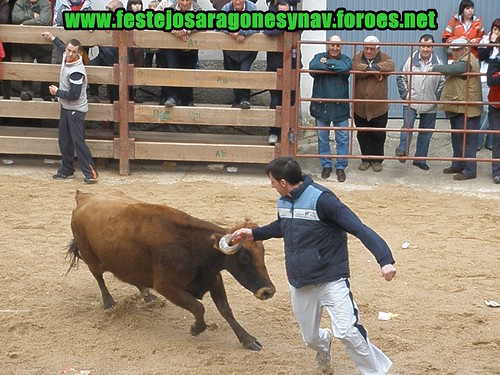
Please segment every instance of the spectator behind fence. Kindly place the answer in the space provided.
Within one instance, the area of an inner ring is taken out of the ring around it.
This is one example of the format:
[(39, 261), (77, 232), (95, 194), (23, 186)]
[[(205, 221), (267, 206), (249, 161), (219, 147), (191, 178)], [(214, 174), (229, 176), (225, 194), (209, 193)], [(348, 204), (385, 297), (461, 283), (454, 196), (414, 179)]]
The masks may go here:
[[(474, 2), (471, 0), (460, 0), (458, 13), (452, 16), (447, 25), (442, 35), (442, 43), (449, 43), (458, 38), (464, 38), (471, 43), (479, 43), (484, 34), (484, 30), (482, 22), (482, 18), (474, 15)], [(453, 59), (450, 51), (448, 48), (447, 55), (449, 64), (453, 63)], [(472, 47), (471, 51), (476, 58), (478, 57), (478, 52), (476, 47)]]
[[(283, 68), (283, 52), (267, 52), (266, 54), (266, 71), (271, 71), (275, 72), (279, 69)], [(269, 90), (271, 98), (270, 103), (270, 109), (274, 109), (278, 106), (282, 106), (282, 90)], [(277, 127), (271, 127), (269, 130), (269, 134), (268, 143), (273, 145), (279, 141), (281, 134), (281, 128)], [(290, 0), (276, 0), (277, 7), (275, 11), (290, 11)], [(275, 37), (283, 35), (284, 31), (277, 29), (270, 30), (264, 30), (263, 33), (268, 36)], [(291, 67), (293, 70), (296, 66), (297, 51), (293, 48), (292, 53)], [(295, 91), (291, 91), (291, 105), (294, 105), (295, 99)]]
[[(395, 70), (395, 66), (390, 56), (379, 49), (379, 39), (375, 36), (369, 36), (365, 38), (364, 43), (374, 43), (364, 45), (363, 50), (355, 55), (353, 61), (353, 69), (357, 71), (370, 72), (355, 75), (355, 99), (376, 100), (388, 100), (388, 75), (382, 74), (368, 74), (371, 72), (391, 72)], [(355, 125), (360, 128), (371, 127), (383, 129), (387, 126), (389, 103), (371, 102), (358, 102), (353, 105)], [(383, 156), (386, 137), (386, 131), (357, 131), (357, 137), (360, 147), (362, 155), (366, 155)], [(377, 158), (375, 159), (363, 159), (358, 169), (365, 172), (371, 166), (376, 173), (382, 171), (382, 166), (383, 158)]]
[(90, 150), (85, 142), (85, 117), (88, 107), (86, 88), (87, 84), (87, 75), (79, 51), (82, 47), (79, 41), (71, 38), (66, 46), (60, 39), (55, 37), (49, 32), (43, 32), (43, 36), (52, 41), (63, 54), (63, 61), (61, 65), (59, 87), (52, 84), (49, 88), (51, 94), (56, 96), (61, 106), (58, 130), (58, 141), (62, 159), (62, 164), (57, 173), (53, 175), (53, 179), (58, 180), (74, 179), (74, 156), (76, 152), (80, 169), (84, 176), (84, 182), (90, 184), (97, 183), (98, 175), (92, 155)]
[[(222, 10), (222, 9), (226, 4), (230, 2), (230, 0), (210, 0), (211, 3), (214, 9), (218, 11)], [(250, 0), (253, 4), (257, 3), (257, 0)]]
[[(352, 68), (352, 61), (350, 57), (341, 53), (342, 45), (337, 43), (342, 41), (339, 36), (335, 35), (329, 38), (329, 43), (326, 47), (327, 51), (315, 55), (309, 64), (309, 69), (324, 71), (324, 73), (309, 73), (314, 79), (312, 93), (312, 98), (329, 99), (349, 99), (349, 72)], [(348, 128), (350, 116), (350, 107), (348, 102), (336, 102), (314, 101), (310, 103), (310, 115), (315, 118), (316, 127), (329, 127), (331, 123), (335, 127)], [(335, 130), (336, 153), (338, 157), (335, 164), (336, 175), (339, 182), (344, 182), (346, 178), (345, 171), (349, 161), (341, 155), (349, 155), (349, 130)], [(330, 130), (317, 130), (319, 155), (331, 155), (330, 140)], [(323, 156), (320, 160), (322, 167), (321, 177), (325, 179), (329, 178), (332, 171), (332, 158)]]
[[(12, 11), (12, 24), (35, 26), (50, 26), (52, 16), (51, 5), (48, 0), (17, 0)], [(51, 64), (52, 49), (52, 45), (28, 44), (18, 44), (18, 48), (20, 55), (20, 60), (24, 63), (34, 63), (32, 62)], [(29, 101), (33, 99), (35, 95), (35, 89), (32, 81), (22, 81), (22, 90), (20, 94), (21, 101)], [(48, 82), (41, 82), (40, 87), (40, 96), (47, 101), (51, 100)]]
[[(402, 74), (397, 77), (397, 84), (400, 97), (404, 100), (421, 101), (438, 101), (445, 81), (444, 76), (430, 75), (408, 75)], [(442, 65), (442, 62), (434, 52), (431, 44), (435, 42), (433, 36), (429, 34), (423, 34), (419, 40), (419, 50), (415, 52), (405, 63), (401, 70), (404, 72), (429, 72), (430, 68), (435, 65)], [(421, 103), (412, 103), (408, 105), (403, 105), (403, 122), (402, 129), (413, 129), (416, 118), (419, 117), (419, 129), (434, 129), (435, 127), (437, 112), (437, 104)], [(414, 157), (427, 157), (431, 138), (433, 132), (419, 132), (417, 138), (417, 143)], [(399, 145), (395, 150), (395, 155), (399, 157), (405, 157), (409, 151), (412, 140), (412, 132), (401, 132)], [(413, 161), (413, 165), (423, 170), (430, 170), (426, 160), (421, 159)], [(401, 164), (407, 160), (400, 159)]]
[[(250, 71), (251, 67), (257, 56), (258, 51), (230, 51), (223, 50), (224, 65), (225, 70), (242, 71)], [(256, 5), (247, 0), (231, 0), (231, 2), (223, 6), (222, 11), (229, 12), (249, 12), (256, 11), (257, 9)], [(250, 101), (251, 89), (233, 89), (234, 97), (232, 108), (250, 109)], [(259, 32), (255, 30), (240, 30), (237, 32), (231, 32), (228, 34), (239, 43), (245, 43), (246, 38)]]
[[(11, 2), (8, 0), (0, 0), (0, 24), (11, 24)], [(1, 92), (3, 99), (9, 100), (11, 96), (11, 81), (3, 79), (3, 81), (0, 76), (2, 84), (2, 92)], [(3, 43), (3, 47), (5, 55), (2, 61), (12, 61), (12, 45), (9, 43)]]
[[(271, 161), (266, 168), (266, 173), (273, 187), (280, 195), (277, 201), (277, 220), (262, 227), (237, 229), (232, 236), (234, 242), (246, 240), (262, 241), (272, 238), (283, 238), (286, 274), (288, 278), (292, 309), (307, 347), (316, 352), (316, 361), (320, 371), (326, 374), (333, 374), (331, 353), (333, 338), (338, 338), (345, 348), (359, 372), (363, 374), (380, 375), (387, 374), (392, 362), (381, 350), (371, 343), (366, 330), (360, 322), (358, 307), (354, 301), (349, 278), (348, 233), (358, 238), (372, 254), (380, 267), (380, 274), (387, 281), (393, 280), (396, 275), (395, 261), (388, 245), (381, 236), (362, 222), (359, 217), (330, 190), (314, 182), (310, 175), (303, 175), (301, 168), (297, 161), (290, 157), (280, 157)], [(324, 312), (329, 314), (331, 329), (321, 327)]]
[[(135, 48), (129, 48), (128, 51), (129, 59), (129, 63), (133, 64), (135, 68), (136, 67), (145, 67), (145, 49), (137, 47)], [(142, 0), (128, 0), (126, 10), (132, 12), (138, 12), (143, 11), (143, 4)], [(138, 103), (142, 103), (142, 100), (137, 98), (137, 89), (133, 86), (129, 88), (129, 99)]]
[[(198, 49), (163, 49), (160, 53), (165, 54), (166, 67), (173, 69), (196, 69), (198, 61)], [(194, 106), (194, 96), (192, 87), (161, 87), (162, 102), (163, 100), (166, 107), (172, 107), (177, 105), (188, 106)], [(171, 6), (175, 11), (184, 12), (197, 12), (203, 10), (198, 4), (192, 0), (177, 0), (177, 2)], [(191, 30), (174, 30), (170, 33), (185, 43), (190, 39)]]
[[(487, 83), (489, 87), (488, 101), (493, 102), (500, 102), (500, 56), (498, 53), (495, 57), (490, 59), (487, 74)], [(492, 177), (495, 184), (500, 184), (500, 133), (492, 134), (492, 158), (499, 161), (492, 162)], [(488, 113), (490, 130), (500, 131), (500, 104), (490, 104)]]
[[(482, 102), (481, 84), (479, 76), (470, 76), (466, 79), (462, 74), (468, 72), (479, 73), (479, 66), (478, 61), (471, 53), (465, 38), (459, 38), (452, 41), (450, 46), (454, 63), (447, 65), (437, 65), (431, 68), (434, 72), (439, 72), (447, 76), (440, 101), (457, 101)], [(482, 110), (482, 104), (444, 104), (439, 104), (439, 109), (445, 111), (450, 121), (451, 128), (455, 130), (462, 130), (467, 129), (478, 130), (480, 117)], [(471, 133), (453, 132), (451, 137), (453, 152), (453, 158), (476, 158), (478, 133)], [(443, 174), (455, 174), (453, 180), (462, 181), (476, 178), (477, 161), (467, 161), (453, 160), (450, 167), (443, 169)], [(465, 151), (463, 148), (465, 143)]]
[[(491, 43), (500, 43), (500, 18), (496, 18), (492, 23), (489, 33), (483, 36), (481, 40), (481, 45), (478, 50), (480, 65), (480, 72), (484, 74), (481, 77), (483, 99), (488, 98), (488, 89), (486, 73), (488, 69), (488, 60), (496, 57), (500, 51), (498, 47), (487, 46)], [(492, 134), (479, 133), (477, 150), (479, 151), (483, 146), (492, 151)], [(480, 130), (485, 130), (490, 129), (488, 121), (488, 105), (483, 106), (483, 111), (480, 122)]]
[[(60, 3), (56, 3), (54, 20), (53, 25), (60, 27), (64, 26), (63, 17), (63, 13), (67, 11), (91, 11), (92, 9), (91, 0), (60, 0)], [(62, 55), (55, 45), (52, 52), (52, 64), (61, 64), (62, 60)], [(79, 49), (83, 59), (83, 63), (85, 64), (89, 63), (88, 52), (86, 48)]]
[[(118, 47), (113, 47), (99, 46), (99, 52), (89, 63), (90, 66), (106, 66), (111, 67), (119, 62), (118, 55)], [(89, 84), (89, 103), (99, 103), (99, 84)], [(116, 85), (107, 85), (107, 93), (109, 102), (112, 103), (117, 100), (119, 100), (119, 87)], [(118, 0), (111, 0), (106, 4), (105, 9), (108, 11), (114, 12), (118, 9), (123, 9), (125, 8), (122, 2)], [(129, 87), (129, 95), (133, 101), (133, 88)]]
[[(269, 11), (277, 11), (279, 7), (281, 0), (266, 0), (266, 2)], [(290, 9), (291, 10), (296, 11), (298, 3), (300, 3), (301, 0), (287, 0), (288, 5), (289, 3)]]
[[(147, 67), (153, 67), (153, 60), (154, 62), (154, 59), (157, 64), (156, 60), (158, 56), (158, 52), (161, 50), (157, 48), (146, 48), (145, 51), (145, 62), (144, 66)], [(155, 10), (159, 4), (159, 1), (155, 0), (151, 0), (148, 5), (148, 9)]]

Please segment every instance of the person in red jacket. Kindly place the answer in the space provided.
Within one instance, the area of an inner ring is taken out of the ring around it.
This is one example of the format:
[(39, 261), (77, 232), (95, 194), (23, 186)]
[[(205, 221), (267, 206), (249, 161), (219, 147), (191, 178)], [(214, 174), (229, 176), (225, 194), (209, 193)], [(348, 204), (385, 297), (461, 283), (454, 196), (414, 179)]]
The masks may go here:
[[(474, 16), (474, 2), (471, 0), (461, 0), (458, 13), (452, 16), (447, 25), (442, 35), (442, 43), (451, 43), (452, 41), (461, 37), (465, 38), (470, 43), (479, 43), (485, 33), (481, 17)], [(478, 59), (478, 54), (477, 47), (471, 47), (471, 53)], [(453, 60), (449, 52), (448, 58), (450, 64)]]
[[(500, 55), (497, 55), (494, 59), (490, 59), (487, 74), (487, 83), (489, 87), (488, 101), (497, 103), (500, 102)], [(498, 162), (492, 162), (492, 176), (494, 184), (500, 184), (500, 132), (496, 134), (493, 134), (492, 151), (492, 158), (499, 160)], [(500, 131), (500, 104), (490, 104), (488, 110), (488, 119), (491, 130)]]

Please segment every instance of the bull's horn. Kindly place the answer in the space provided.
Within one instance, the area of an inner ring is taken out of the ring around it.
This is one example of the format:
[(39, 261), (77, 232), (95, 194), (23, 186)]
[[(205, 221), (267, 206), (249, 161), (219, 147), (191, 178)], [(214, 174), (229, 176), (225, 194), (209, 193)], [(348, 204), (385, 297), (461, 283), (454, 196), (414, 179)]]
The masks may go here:
[(243, 241), (242, 241), (232, 246), (228, 244), (232, 241), (232, 237), (229, 233), (220, 238), (219, 243), (219, 250), (225, 254), (230, 255), (234, 254), (235, 253), (242, 247)]

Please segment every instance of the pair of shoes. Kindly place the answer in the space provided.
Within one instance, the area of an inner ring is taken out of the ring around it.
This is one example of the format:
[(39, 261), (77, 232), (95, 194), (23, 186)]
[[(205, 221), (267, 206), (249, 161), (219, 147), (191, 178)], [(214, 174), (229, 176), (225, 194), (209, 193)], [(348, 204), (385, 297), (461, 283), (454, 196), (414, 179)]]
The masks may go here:
[(493, 179), (493, 181), (495, 184), (499, 184), (500, 182), (500, 175), (496, 176), (494, 176)]
[(31, 91), (22, 91), (20, 94), (20, 99), (23, 101), (30, 101), (32, 100), (34, 95), (33, 94)]
[(329, 339), (328, 351), (321, 351), (317, 352), (316, 359), (317, 364), (320, 370), (324, 373), (329, 373), (331, 370), (332, 360), (330, 350), (331, 352), (332, 335), (332, 331), (329, 329), (324, 329), (329, 332), (328, 333)]
[(430, 169), (428, 165), (425, 163), (415, 162), (415, 160), (412, 164), (417, 167), (421, 169), (422, 170), (426, 171)]
[(165, 101), (164, 106), (167, 107), (173, 107), (177, 105), (176, 100), (173, 98), (169, 98)]
[[(402, 148), (398, 146), (395, 150), (395, 156), (399, 157), (403, 157), (407, 155), (406, 154)], [(399, 162), (402, 163), (406, 163), (406, 160), (400, 159)]]
[(250, 109), (251, 107), (249, 101), (245, 100), (243, 100), (239, 103), (238, 108), (245, 109)]
[(94, 95), (90, 95), (88, 98), (88, 103), (100, 103), (100, 101), (98, 97), (99, 96)]
[(346, 178), (346, 177), (345, 173), (343, 169), (336, 169), (337, 181), (340, 182), (345, 182)]
[(376, 162), (372, 163), (372, 165), (373, 171), (377, 172), (381, 172), (383, 170), (382, 163), (378, 162)]
[(94, 184), (98, 182), (98, 178), (96, 177), (85, 177), (84, 180), (85, 183), (88, 184)]
[(273, 145), (278, 142), (278, 136), (274, 134), (270, 134), (268, 140), (268, 144)]
[(368, 162), (365, 161), (361, 163), (358, 168), (361, 171), (367, 171), (371, 164), (372, 163)]
[(73, 174), (67, 175), (62, 173), (62, 172), (59, 171), (51, 177), (56, 180), (63, 180), (74, 179), (75, 177), (75, 175)]
[(443, 169), (443, 173), (446, 174), (450, 174), (461, 173), (463, 169), (464, 168), (454, 167), (453, 166)]
[(459, 181), (463, 181), (471, 179), (475, 179), (476, 177), (477, 176), (473, 176), (465, 174), (462, 172), (460, 173), (459, 173), (454, 176), (453, 175), (453, 180)]
[(321, 178), (324, 179), (328, 179), (330, 177), (332, 170), (332, 168), (330, 167), (323, 167), (321, 174)]

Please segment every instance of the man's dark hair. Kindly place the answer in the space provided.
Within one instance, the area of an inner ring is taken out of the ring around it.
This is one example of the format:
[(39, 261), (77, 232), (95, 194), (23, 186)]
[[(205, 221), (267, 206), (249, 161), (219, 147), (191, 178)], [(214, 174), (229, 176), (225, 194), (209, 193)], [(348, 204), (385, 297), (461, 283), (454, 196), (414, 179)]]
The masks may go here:
[(434, 35), (428, 34), (424, 34), (420, 37), (419, 42), (431, 40), (430, 41), (433, 43), (435, 42), (435, 40), (433, 36)]
[(299, 182), (303, 181), (303, 178), (301, 168), (298, 162), (294, 158), (290, 157), (279, 157), (269, 162), (266, 168), (266, 174), (272, 177), (276, 180), (279, 181), (283, 179), (292, 185), (298, 184)]
[(67, 44), (70, 44), (76, 47), (78, 47), (79, 50), (81, 50), (81, 44), (79, 40), (75, 39), (70, 39)]
[(459, 16), (463, 16), (463, 11), (464, 13), (465, 8), (470, 7), (474, 8), (474, 2), (471, 0), (461, 0), (460, 4), (459, 5), (459, 9), (458, 14)]

